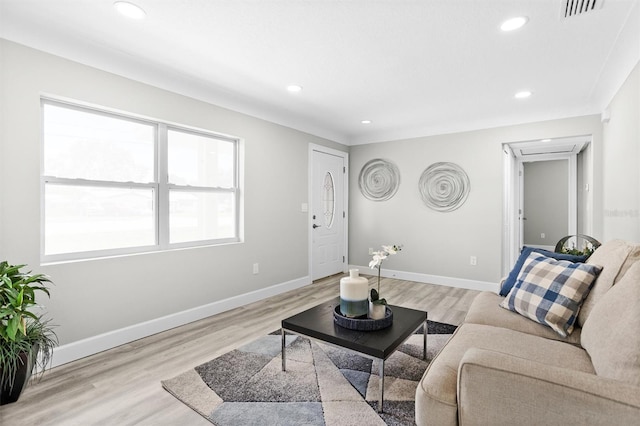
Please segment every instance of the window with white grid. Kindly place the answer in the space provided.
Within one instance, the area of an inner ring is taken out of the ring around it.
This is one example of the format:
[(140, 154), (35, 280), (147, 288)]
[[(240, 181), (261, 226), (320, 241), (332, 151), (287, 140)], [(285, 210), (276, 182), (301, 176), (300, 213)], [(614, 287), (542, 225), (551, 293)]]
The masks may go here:
[(43, 99), (42, 236), (42, 257), (45, 262), (88, 258), (239, 241), (238, 139), (112, 112)]

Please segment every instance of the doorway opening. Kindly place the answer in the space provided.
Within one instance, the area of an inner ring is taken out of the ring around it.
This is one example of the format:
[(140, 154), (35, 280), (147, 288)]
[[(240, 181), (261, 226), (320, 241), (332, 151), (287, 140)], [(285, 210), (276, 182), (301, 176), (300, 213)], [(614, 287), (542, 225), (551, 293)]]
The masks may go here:
[(582, 214), (584, 203), (583, 190), (589, 191), (588, 184), (583, 183), (584, 157), (583, 152), (589, 147), (591, 136), (582, 136), (519, 142), (503, 144), (504, 164), (503, 221), (504, 225), (502, 273), (505, 277), (515, 262), (523, 245), (532, 246), (553, 250), (557, 241), (564, 236), (584, 233)]

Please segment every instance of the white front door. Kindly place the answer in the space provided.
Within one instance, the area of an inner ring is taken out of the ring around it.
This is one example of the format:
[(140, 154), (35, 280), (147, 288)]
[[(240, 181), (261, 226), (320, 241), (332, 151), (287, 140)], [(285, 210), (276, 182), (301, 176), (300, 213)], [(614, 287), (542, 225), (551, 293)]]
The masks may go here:
[(312, 153), (311, 206), (311, 272), (312, 280), (326, 277), (346, 270), (345, 236), (346, 220), (345, 195), (346, 171), (346, 153), (331, 153), (313, 149)]

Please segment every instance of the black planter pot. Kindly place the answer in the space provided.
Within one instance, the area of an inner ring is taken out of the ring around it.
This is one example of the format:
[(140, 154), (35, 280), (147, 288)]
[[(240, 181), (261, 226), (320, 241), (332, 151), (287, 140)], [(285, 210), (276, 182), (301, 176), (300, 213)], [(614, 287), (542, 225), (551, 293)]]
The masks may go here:
[[(0, 405), (12, 403), (17, 401), (22, 391), (26, 386), (31, 376), (35, 362), (38, 350), (38, 346), (34, 346), (30, 356), (25, 352), (21, 352), (19, 356), (21, 363), (15, 373), (13, 381), (13, 386), (10, 386), (9, 383), (2, 383), (0, 387)], [(0, 370), (0, 377), (2, 374), (2, 370)]]

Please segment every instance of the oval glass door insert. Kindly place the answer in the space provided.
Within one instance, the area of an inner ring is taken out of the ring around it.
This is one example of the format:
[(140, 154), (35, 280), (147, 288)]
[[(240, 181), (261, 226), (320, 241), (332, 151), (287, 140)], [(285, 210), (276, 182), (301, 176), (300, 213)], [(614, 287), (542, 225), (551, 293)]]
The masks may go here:
[(327, 229), (330, 229), (333, 223), (335, 214), (335, 195), (334, 180), (330, 172), (327, 172), (324, 178), (323, 187), (323, 207), (324, 223)]

